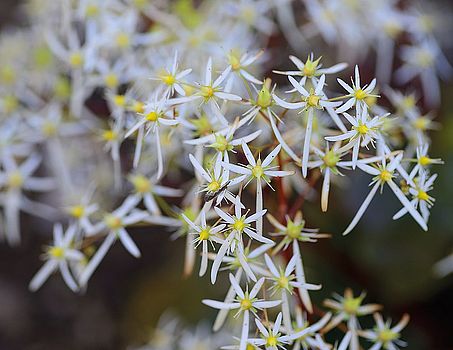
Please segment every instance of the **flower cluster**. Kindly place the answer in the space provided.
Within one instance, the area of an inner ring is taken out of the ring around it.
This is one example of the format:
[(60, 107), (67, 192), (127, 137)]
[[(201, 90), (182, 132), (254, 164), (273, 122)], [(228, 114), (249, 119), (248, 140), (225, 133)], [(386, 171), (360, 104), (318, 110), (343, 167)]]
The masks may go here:
[[(205, 1), (195, 9), (190, 1), (96, 0), (61, 2), (32, 0), (27, 5), (30, 27), (1, 37), (0, 106), (0, 206), (5, 220), (1, 232), (11, 246), (20, 242), (20, 212), (25, 212), (55, 222), (53, 242), (45, 249), (44, 264), (30, 282), (30, 290), (36, 290), (58, 269), (70, 290), (82, 291), (113, 245), (118, 242), (136, 259), (142, 255), (132, 236), (134, 226), (160, 226), (186, 240), (184, 273), (192, 273), (200, 250), (200, 277), (208, 273), (213, 285), (221, 274), (229, 278), (230, 286), (223, 301), (203, 300), (204, 305), (220, 310), (213, 328), (219, 331), (231, 310), (241, 326), (229, 349), (332, 349), (325, 334), (337, 326), (346, 333), (338, 342), (338, 349), (359, 349), (360, 339), (371, 341), (371, 349), (394, 349), (403, 344), (399, 333), (408, 321), (407, 315), (395, 326), (383, 321), (377, 304), (362, 305), (364, 294), (355, 298), (351, 290), (324, 303), (331, 313), (314, 307), (310, 295), (322, 287), (305, 276), (301, 246), (331, 236), (306, 226), (301, 209), (303, 201), (314, 193), (317, 179), (321, 179), (320, 210), (328, 211), (331, 187), (343, 178), (359, 175), (370, 177), (370, 190), (343, 234), (352, 232), (377, 193), (388, 187), (402, 207), (392, 219), (410, 215), (424, 231), (435, 199), (429, 194), (437, 176), (432, 169), (443, 161), (429, 155), (430, 131), (438, 127), (431, 114), (424, 114), (414, 94), (405, 94), (373, 79), (363, 79), (356, 64), (350, 83), (340, 78), (348, 65), (342, 62), (325, 68), (322, 60), (311, 52), (306, 60), (290, 55), (294, 70), (264, 71), (269, 52), (262, 49), (278, 26), (293, 43), (291, 1)], [(385, 77), (392, 64), (381, 57), (390, 55), (398, 35), (408, 30), (415, 44), (402, 50), (403, 64), (395, 75), (405, 82), (420, 74), (428, 101), (436, 102), (437, 62), (443, 71), (450, 69), (432, 35), (416, 25), (421, 20), (419, 12), (398, 10), (391, 0), (376, 5), (376, 30), (349, 18), (354, 12), (363, 12), (369, 1), (357, 2), (358, 8), (347, 8), (349, 1), (304, 1), (310, 27), (297, 29), (303, 34), (318, 32), (329, 42), (379, 42), (377, 74)], [(362, 331), (358, 318), (374, 313), (376, 329)], [(381, 90), (391, 104), (378, 103)], [(29, 198), (30, 192), (44, 192), (48, 195)]]

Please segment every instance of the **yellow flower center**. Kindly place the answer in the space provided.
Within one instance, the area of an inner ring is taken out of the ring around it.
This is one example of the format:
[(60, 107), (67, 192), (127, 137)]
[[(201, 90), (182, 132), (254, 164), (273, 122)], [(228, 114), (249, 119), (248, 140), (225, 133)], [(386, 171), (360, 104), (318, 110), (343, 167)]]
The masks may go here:
[(54, 122), (49, 121), (45, 121), (42, 126), (42, 131), (45, 136), (49, 137), (54, 136), (57, 132), (57, 127)]
[(312, 107), (317, 107), (319, 106), (320, 96), (315, 95), (311, 94), (310, 94), (307, 99), (307, 104)]
[(426, 166), (430, 165), (432, 161), (429, 157), (425, 156), (421, 156), (418, 160), (418, 163), (422, 166)]
[(212, 192), (216, 192), (221, 188), (221, 184), (217, 180), (213, 180), (215, 181), (210, 182), (207, 187), (208, 191)]
[(119, 33), (116, 37), (116, 44), (121, 48), (126, 48), (128, 45), (129, 47), (130, 40), (129, 36), (125, 33)]
[(84, 61), (84, 59), (81, 53), (79, 52), (75, 52), (71, 54), (69, 58), (69, 62), (72, 67), (77, 68), (81, 67)]
[(421, 116), (414, 121), (414, 127), (419, 130), (424, 131), (428, 129), (430, 123), (430, 119), (426, 117), (422, 116)]
[(71, 85), (68, 79), (64, 77), (59, 77), (56, 82), (54, 86), (54, 92), (57, 98), (62, 99), (66, 99), (70, 96), (71, 92)]
[(260, 178), (264, 176), (264, 171), (261, 165), (259, 163), (253, 167), (252, 170), (252, 175), (257, 178)]
[(242, 219), (236, 219), (234, 223), (232, 225), (232, 229), (238, 231), (240, 233), (242, 233), (244, 229), (245, 229), (247, 225), (244, 221), (244, 219), (240, 218)]
[(248, 343), (246, 347), (246, 350), (255, 350), (255, 348), (252, 344)]
[(426, 50), (419, 50), (421, 51), (417, 52), (416, 57), (417, 64), (421, 67), (429, 67), (433, 65), (434, 59), (432, 53)]
[(108, 228), (109, 228), (112, 230), (117, 230), (123, 227), (123, 224), (121, 219), (111, 214), (107, 214), (104, 219), (104, 221)]
[(117, 139), (118, 137), (118, 133), (116, 131), (112, 130), (104, 130), (102, 134), (102, 138), (106, 141), (113, 141)]
[(429, 199), (429, 195), (427, 194), (428, 193), (422, 190), (419, 190), (417, 196), (418, 199), (422, 201), (428, 201)]
[(364, 135), (368, 133), (370, 129), (364, 124), (359, 124), (359, 126), (355, 128), (358, 133), (362, 135)]
[(266, 346), (272, 347), (276, 347), (278, 342), (277, 343), (277, 338), (275, 336), (271, 335), (268, 338), (267, 336), (266, 342)]
[(199, 234), (199, 239), (202, 240), (208, 240), (210, 236), (210, 232), (209, 228), (204, 228), (206, 229), (201, 230)]
[(113, 74), (115, 73), (110, 73), (105, 76), (104, 80), (107, 87), (112, 89), (118, 86), (119, 81), (117, 75)]
[(18, 171), (13, 171), (8, 177), (8, 186), (11, 188), (20, 188), (23, 184), (24, 180), (21, 173)]
[(144, 113), (144, 103), (140, 101), (134, 101), (131, 107), (132, 110), (136, 113)]
[(15, 96), (11, 95), (8, 95), (3, 98), (3, 106), (4, 112), (8, 113), (7, 114), (11, 113), (16, 110), (19, 105), (19, 101), (18, 100)]
[(250, 310), (252, 307), (252, 302), (249, 298), (245, 298), (240, 300), (240, 305), (242, 310)]
[(272, 98), (271, 94), (269, 90), (266, 86), (263, 86), (263, 87), (258, 94), (257, 103), (258, 106), (264, 109), (269, 107), (272, 103)]
[(323, 158), (323, 161), (326, 166), (330, 168), (334, 168), (337, 164), (340, 159), (338, 155), (336, 155), (334, 151), (331, 150), (327, 152)]
[(164, 74), (160, 76), (163, 83), (170, 86), (174, 84), (176, 81), (176, 79), (174, 75), (170, 74)]
[(379, 175), (379, 179), (384, 182), (388, 182), (389, 181), (393, 178), (393, 174), (390, 171), (386, 170), (382, 170), (380, 174)]
[(398, 338), (399, 334), (390, 330), (391, 329), (384, 329), (378, 332), (378, 339), (383, 343), (385, 344), (389, 342)]
[(213, 90), (212, 86), (202, 86), (200, 90), (200, 94), (206, 99), (213, 97), (214, 93), (214, 88)]
[(16, 79), (16, 73), (14, 69), (14, 68), (9, 65), (6, 65), (1, 68), (0, 69), (0, 78), (2, 82), (9, 85), (14, 83)]
[(159, 114), (157, 112), (153, 111), (149, 113), (146, 116), (146, 120), (152, 122), (156, 122), (158, 120), (159, 116)]
[(151, 183), (148, 178), (142, 175), (136, 175), (130, 178), (132, 179), (130, 180), (134, 187), (136, 192), (141, 193), (146, 193), (150, 192), (151, 188)]
[(367, 93), (361, 89), (359, 89), (355, 91), (355, 95), (354, 93), (356, 99), (361, 100), (365, 99), (367, 97)]
[(285, 289), (289, 289), (290, 285), (289, 284), (289, 279), (284, 274), (277, 279), (277, 284), (280, 288)]
[(360, 298), (345, 298), (343, 302), (343, 308), (345, 312), (351, 315), (353, 315), (357, 314), (357, 313), (362, 301), (363, 300), (359, 297)]
[(310, 77), (314, 76), (316, 72), (316, 68), (317, 64), (316, 63), (309, 60), (305, 63), (305, 64), (303, 68), (303, 74), (308, 77)]
[(228, 56), (229, 62), (231, 66), (233, 71), (236, 71), (240, 69), (241, 68), (240, 59), (240, 58), (237, 52), (232, 51)]
[(53, 246), (52, 248), (51, 246), (48, 252), (48, 253), (51, 257), (56, 259), (60, 259), (64, 258), (65, 252), (64, 248), (56, 246)]
[(126, 97), (123, 95), (114, 95), (113, 98), (113, 102), (116, 106), (120, 107), (124, 107), (126, 104)]
[(86, 8), (85, 13), (87, 17), (94, 17), (98, 15), (99, 13), (99, 7), (93, 4), (89, 4)]
[(74, 217), (75, 218), (79, 219), (84, 215), (85, 211), (85, 210), (84, 206), (80, 205), (74, 205), (76, 206), (72, 206), (69, 210), (70, 215)]

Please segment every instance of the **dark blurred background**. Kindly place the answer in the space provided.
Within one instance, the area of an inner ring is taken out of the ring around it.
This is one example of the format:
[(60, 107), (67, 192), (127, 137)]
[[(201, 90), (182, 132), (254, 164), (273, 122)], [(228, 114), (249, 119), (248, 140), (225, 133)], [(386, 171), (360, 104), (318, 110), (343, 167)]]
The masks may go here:
[[(189, 323), (194, 323), (203, 318), (214, 318), (214, 312), (199, 302), (203, 297), (222, 298), (225, 289), (217, 285), (214, 289), (207, 278), (200, 279), (196, 276), (186, 279), (182, 277), (184, 247), (184, 240), (170, 241), (168, 232), (158, 229), (137, 229), (132, 233), (144, 256), (140, 259), (132, 258), (119, 243), (114, 246), (91, 280), (87, 292), (82, 295), (73, 294), (64, 284), (58, 275), (52, 278), (36, 293), (30, 293), (26, 286), (40, 266), (41, 246), (47, 243), (46, 237), (51, 231), (51, 225), (23, 215), (23, 244), (17, 249), (0, 244), (0, 350), (29, 349), (124, 349), (128, 345), (140, 344), (147, 340), (159, 316), (167, 309), (173, 310)], [(384, 304), (384, 314), (397, 321), (405, 311), (411, 315), (411, 322), (403, 332), (403, 338), (409, 342), (409, 349), (453, 350), (453, 275), (440, 279), (433, 274), (433, 264), (453, 251), (453, 172), (453, 84), (442, 84), (442, 106), (436, 120), (442, 124), (442, 129), (434, 134), (431, 155), (442, 158), (446, 164), (435, 168), (439, 175), (432, 194), (437, 199), (430, 218), (429, 231), (424, 233), (408, 216), (393, 222), (390, 217), (399, 209), (397, 201), (387, 190), (373, 202), (356, 230), (345, 238), (340, 233), (352, 217), (366, 194), (369, 178), (357, 176), (353, 185), (342, 189), (334, 187), (328, 214), (320, 214), (318, 201), (303, 205), (308, 227), (320, 227), (322, 231), (335, 233), (333, 238), (314, 245), (302, 246), (308, 280), (315, 283), (323, 282), (323, 290), (311, 294), (319, 306), (323, 299), (350, 286), (358, 294), (364, 289), (367, 293), (366, 301)], [(2, 0), (0, 4), (0, 24), (14, 21), (13, 9), (17, 2)]]

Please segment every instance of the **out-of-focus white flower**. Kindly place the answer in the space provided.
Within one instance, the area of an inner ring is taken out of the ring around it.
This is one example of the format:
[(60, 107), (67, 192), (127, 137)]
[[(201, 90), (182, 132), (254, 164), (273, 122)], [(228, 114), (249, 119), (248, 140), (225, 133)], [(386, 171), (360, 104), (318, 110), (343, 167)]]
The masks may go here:
[(71, 263), (80, 263), (85, 257), (81, 252), (71, 247), (74, 238), (77, 232), (77, 227), (74, 225), (69, 226), (65, 232), (63, 232), (63, 227), (59, 224), (55, 224), (54, 227), (53, 234), (54, 240), (53, 245), (46, 247), (46, 252), (44, 256), (45, 262), (44, 264), (31, 280), (29, 286), (30, 290), (35, 291), (41, 287), (42, 285), (49, 277), (53, 273), (57, 270), (60, 270), (62, 276), (67, 286), (73, 291), (77, 291), (79, 288), (70, 270)]
[(382, 317), (379, 313), (373, 314), (376, 324), (376, 328), (372, 330), (359, 331), (360, 336), (365, 338), (374, 343), (370, 350), (378, 350), (382, 348), (387, 349), (392, 349), (396, 350), (407, 345), (404, 341), (400, 340), (400, 334), (401, 330), (405, 328), (409, 321), (409, 314), (404, 314), (402, 318), (396, 325), (392, 327), (390, 319), (385, 322)]

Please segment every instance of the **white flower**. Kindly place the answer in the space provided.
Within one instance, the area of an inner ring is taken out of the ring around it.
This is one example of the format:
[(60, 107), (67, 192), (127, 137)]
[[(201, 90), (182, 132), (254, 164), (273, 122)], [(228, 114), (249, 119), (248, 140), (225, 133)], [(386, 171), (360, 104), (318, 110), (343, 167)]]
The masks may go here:
[(373, 79), (369, 85), (365, 85), (361, 87), (359, 68), (356, 64), (355, 69), (355, 77), (354, 81), (351, 77), (351, 87), (341, 79), (337, 79), (338, 83), (350, 94), (344, 96), (349, 98), (343, 105), (336, 110), (337, 113), (342, 113), (347, 111), (353, 106), (355, 106), (358, 115), (361, 115), (362, 108), (367, 110), (368, 106), (365, 99), (369, 97), (378, 97), (380, 96), (372, 94), (372, 93), (376, 85), (376, 79)]
[(144, 202), (146, 209), (153, 215), (162, 215), (161, 211), (154, 197), (179, 197), (183, 195), (183, 191), (176, 189), (156, 184), (156, 179), (151, 179), (139, 173), (135, 173), (128, 176), (129, 181), (133, 185), (134, 189), (134, 194), (131, 194)]
[(343, 233), (345, 235), (351, 232), (358, 222), (366, 210), (377, 191), (380, 186), (382, 190), (382, 187), (387, 184), (412, 217), (413, 217), (423, 230), (427, 231), (427, 226), (422, 216), (415, 209), (398, 186), (393, 180), (395, 176), (394, 172), (398, 165), (399, 165), (403, 155), (402, 153), (392, 159), (389, 164), (386, 164), (384, 156), (382, 159), (381, 164), (376, 167), (372, 167), (366, 164), (358, 162), (357, 166), (362, 170), (369, 174), (375, 176), (370, 184), (372, 187), (369, 193), (360, 207), (352, 221)]
[(0, 187), (2, 190), (0, 193), (0, 205), (3, 209), (5, 215), (6, 223), (5, 228), (6, 238), (9, 244), (16, 245), (20, 243), (20, 211), (24, 211), (33, 215), (39, 216), (46, 219), (53, 220), (56, 214), (56, 210), (50, 207), (45, 204), (30, 200), (23, 192), (25, 191), (46, 192), (55, 189), (56, 185), (54, 179), (45, 177), (33, 177), (32, 175), (37, 169), (41, 162), (41, 158), (37, 153), (33, 153), (19, 165), (16, 162), (11, 156), (5, 153), (2, 162), (4, 170), (0, 172)]
[(46, 248), (46, 252), (44, 258), (46, 261), (30, 282), (29, 286), (30, 290), (35, 291), (39, 289), (52, 273), (59, 269), (65, 282), (70, 289), (75, 292), (79, 288), (70, 270), (70, 263), (79, 263), (84, 259), (84, 255), (79, 251), (71, 247), (74, 238), (77, 232), (77, 227), (74, 225), (69, 226), (64, 233), (61, 224), (55, 224), (53, 232), (54, 241), (52, 245)]
[(202, 210), (200, 214), (200, 219), (201, 223), (197, 225), (188, 218), (188, 217), (183, 214), (181, 214), (184, 219), (195, 232), (189, 232), (189, 234), (193, 234), (199, 236), (194, 239), (195, 247), (202, 243), (202, 258), (199, 275), (202, 276), (206, 273), (208, 262), (208, 240), (211, 244), (214, 242), (222, 244), (224, 240), (217, 236), (218, 233), (223, 230), (226, 225), (222, 224), (212, 227), (207, 225), (205, 212)]
[(247, 217), (248, 212), (244, 215), (242, 215), (242, 210), (243, 206), (240, 201), (240, 197), (236, 196), (234, 204), (234, 215), (229, 214), (216, 207), (214, 209), (219, 216), (228, 224), (229, 233), (218, 252), (213, 264), (211, 271), (211, 281), (214, 285), (217, 277), (217, 273), (223, 258), (229, 249), (233, 251), (238, 244), (244, 247), (242, 234), (244, 233), (250, 238), (265, 244), (273, 244), (273, 241), (258, 234), (250, 225), (255, 222), (265, 214), (267, 210), (266, 209), (259, 211), (252, 215)]
[(263, 285), (265, 280), (264, 276), (258, 280), (249, 293), (248, 287), (245, 292), (243, 291), (234, 275), (230, 274), (229, 276), (230, 282), (233, 287), (237, 297), (231, 302), (221, 302), (209, 299), (205, 299), (202, 301), (204, 304), (217, 309), (224, 310), (231, 310), (238, 309), (237, 315), (242, 312), (243, 316), (243, 319), (241, 335), (240, 350), (246, 350), (247, 341), (248, 341), (250, 311), (255, 315), (257, 311), (278, 306), (281, 302), (280, 300), (268, 301), (257, 298), (258, 293)]
[[(248, 145), (243, 140), (242, 145), (243, 152), (249, 164), (246, 166), (240, 166), (225, 162), (223, 162), (224, 168), (242, 175), (239, 178), (241, 182), (247, 179), (246, 186), (251, 180), (256, 180), (257, 187), (256, 190), (256, 211), (259, 212), (263, 209), (262, 184), (263, 186), (262, 180), (272, 188), (270, 184), (270, 178), (275, 177), (283, 177), (293, 175), (294, 171), (284, 171), (274, 170), (278, 166), (271, 166), (272, 162), (281, 150), (281, 145), (278, 145), (262, 162), (260, 157), (260, 155), (256, 161)], [(262, 217), (257, 219), (257, 234), (261, 236), (263, 224)], [(234, 182), (236, 183), (239, 181), (235, 179)]]
[(253, 344), (259, 346), (264, 346), (266, 350), (276, 350), (279, 348), (284, 348), (284, 344), (288, 344), (289, 342), (288, 338), (280, 333), (280, 329), (282, 321), (282, 313), (280, 312), (277, 316), (276, 320), (272, 328), (266, 329), (259, 319), (255, 319), (255, 323), (261, 334), (262, 338), (248, 339)]
[(110, 213), (105, 214), (103, 220), (94, 226), (93, 231), (90, 235), (92, 235), (106, 231), (108, 232), (103, 242), (82, 272), (79, 278), (79, 282), (81, 286), (85, 286), (91, 276), (115, 241), (119, 239), (130, 254), (137, 258), (141, 256), (141, 254), (138, 248), (126, 230), (126, 227), (144, 220), (149, 217), (148, 213), (139, 210), (133, 211), (140, 199), (136, 197), (127, 197), (125, 201), (117, 209)]
[(156, 80), (167, 86), (165, 94), (170, 96), (174, 95), (174, 91), (185, 97), (185, 91), (183, 87), (182, 79), (191, 73), (193, 69), (186, 69), (182, 71), (178, 72), (178, 53), (176, 50), (171, 68), (167, 68), (162, 70), (157, 77), (150, 78), (153, 80)]
[(193, 155), (189, 153), (189, 158), (197, 173), (201, 176), (202, 180), (207, 182), (202, 188), (199, 192), (205, 192), (204, 198), (206, 202), (216, 199), (216, 204), (219, 205), (226, 196), (230, 200), (235, 197), (227, 190), (227, 188), (231, 181), (229, 179), (229, 173), (228, 169), (222, 168), (222, 155), (223, 154), (219, 153), (216, 158), (212, 171), (206, 171)]
[(298, 70), (296, 71), (274, 71), (274, 73), (287, 75), (294, 76), (300, 76), (302, 77), (299, 83), (300, 85), (304, 86), (308, 78), (310, 78), (313, 85), (317, 84), (319, 76), (338, 73), (343, 70), (347, 67), (347, 63), (340, 63), (328, 68), (322, 68), (322, 64), (320, 64), (321, 57), (315, 60), (314, 59), (314, 55), (312, 52), (307, 58), (305, 63), (298, 58), (294, 56), (289, 56), (289, 58), (296, 66)]
[(231, 71), (231, 66), (227, 67), (219, 76), (216, 80), (212, 81), (212, 58), (209, 58), (206, 68), (204, 83), (199, 85), (198, 91), (191, 96), (172, 99), (172, 104), (184, 103), (195, 100), (202, 99), (203, 105), (208, 105), (210, 109), (209, 111), (213, 113), (223, 125), (228, 125), (228, 123), (221, 111), (216, 99), (227, 101), (239, 101), (243, 98), (237, 95), (225, 92), (223, 90), (221, 85), (230, 73)]
[(341, 103), (329, 101), (323, 90), (325, 83), (325, 75), (323, 74), (317, 82), (315, 89), (311, 89), (309, 92), (291, 76), (287, 77), (293, 86), (302, 96), (302, 101), (293, 103), (285, 101), (274, 95), (273, 96), (278, 105), (288, 109), (301, 109), (299, 113), (306, 112), (307, 116), (307, 121), (303, 147), (302, 164), (302, 173), (305, 178), (307, 174), (307, 167), (310, 148), (310, 144), (313, 125), (314, 111), (317, 109), (332, 108), (337, 106)]
[[(432, 190), (433, 184), (437, 177), (437, 174), (434, 174), (428, 177), (428, 175), (424, 170), (415, 180), (414, 178), (415, 186), (409, 188), (409, 192), (413, 199), (410, 201), (414, 208), (420, 208), (421, 214), (425, 222), (427, 223), (429, 218), (430, 212), (429, 213), (430, 208), (434, 205), (435, 199), (427, 193)], [(393, 217), (394, 220), (398, 219), (405, 215), (409, 211), (404, 207), (396, 213)]]
[(417, 173), (421, 174), (426, 171), (426, 170), (430, 165), (435, 164), (444, 164), (444, 162), (439, 158), (430, 158), (428, 154), (429, 145), (426, 143), (418, 147), (416, 151), (417, 159), (412, 160), (416, 162), (416, 164), (411, 171), (409, 175), (410, 179), (415, 177)]
[(134, 165), (137, 166), (140, 155), (143, 139), (150, 131), (155, 135), (155, 139), (157, 150), (158, 167), (157, 172), (157, 179), (161, 178), (163, 174), (163, 156), (159, 130), (161, 125), (170, 126), (178, 125), (179, 121), (171, 117), (171, 111), (169, 110), (168, 97), (165, 95), (158, 99), (159, 91), (154, 94), (153, 100), (149, 102), (145, 105), (145, 109), (140, 120), (133, 125), (125, 135), (125, 139), (138, 130), (138, 135), (136, 143), (136, 153), (134, 157)]
[(266, 253), (265, 258), (266, 265), (271, 273), (273, 282), (273, 286), (272, 288), (274, 293), (280, 290), (281, 294), (282, 306), (282, 311), (284, 324), (287, 329), (290, 329), (291, 325), (291, 321), (290, 304), (288, 298), (288, 292), (291, 296), (294, 288), (300, 288), (316, 290), (322, 287), (318, 285), (304, 284), (295, 281), (296, 277), (293, 273), (296, 268), (297, 261), (300, 256), (294, 255), (289, 261), (285, 269), (281, 268), (278, 269), (270, 258)]
[(324, 138), (329, 141), (338, 141), (349, 140), (348, 144), (341, 149), (344, 150), (352, 148), (352, 167), (355, 169), (358, 159), (360, 147), (366, 147), (371, 143), (374, 147), (374, 142), (380, 138), (381, 138), (380, 130), (384, 122), (387, 115), (381, 116), (376, 116), (370, 119), (367, 108), (362, 108), (360, 114), (358, 112), (355, 118), (346, 113), (343, 114), (352, 126), (351, 130), (343, 134), (336, 136), (328, 136)]
[(389, 319), (384, 323), (382, 316), (378, 313), (373, 314), (376, 324), (376, 328), (372, 330), (359, 331), (360, 336), (364, 337), (375, 344), (369, 350), (378, 350), (382, 348), (396, 350), (407, 345), (404, 341), (400, 340), (400, 333), (403, 328), (408, 324), (409, 320), (409, 315), (404, 314), (402, 318), (395, 326), (391, 327), (391, 320)]

